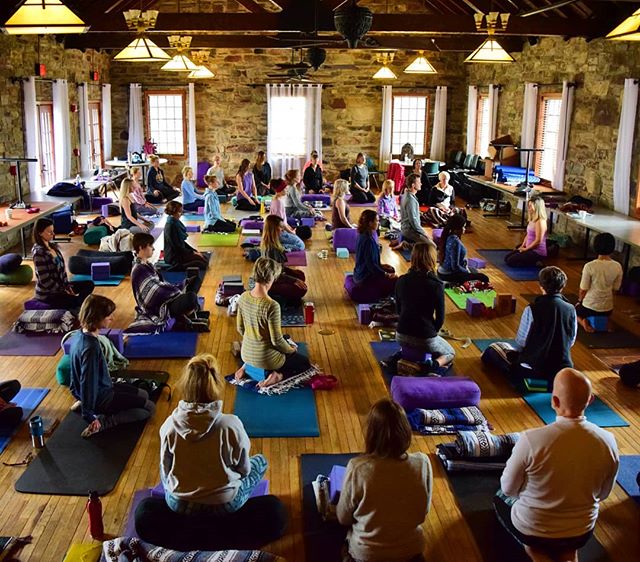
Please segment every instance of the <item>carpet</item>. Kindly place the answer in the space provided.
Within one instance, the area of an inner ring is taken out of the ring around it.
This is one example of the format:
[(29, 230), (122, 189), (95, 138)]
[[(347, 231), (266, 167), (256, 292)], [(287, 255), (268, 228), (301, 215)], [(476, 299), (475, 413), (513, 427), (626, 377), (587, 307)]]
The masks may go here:
[(164, 332), (159, 334), (128, 336), (125, 341), (124, 356), (129, 359), (152, 358), (192, 358), (196, 353), (197, 343), (199, 334), (195, 332)]
[[(605, 403), (596, 396), (594, 400), (588, 407), (586, 411), (587, 420), (601, 427), (626, 427), (630, 425)], [(522, 396), (526, 402), (536, 413), (545, 424), (550, 424), (554, 422), (556, 418), (556, 413), (551, 406), (551, 393), (543, 392), (545, 393), (526, 393)]]
[(99, 286), (118, 286), (124, 280), (125, 276), (123, 275), (112, 275), (109, 279), (103, 280), (93, 280), (91, 275), (81, 274), (76, 274), (71, 277), (71, 281), (93, 281), (94, 285)]
[(468, 298), (474, 298), (479, 300), (488, 307), (493, 307), (496, 294), (495, 290), (484, 291), (480, 291), (472, 293), (460, 293), (451, 288), (445, 288), (445, 292), (447, 295), (459, 309), (465, 310)]
[(0, 338), (0, 356), (55, 356), (61, 349), (61, 342), (64, 334), (28, 333), (21, 333), (9, 331)]
[(12, 402), (23, 409), (23, 415), (20, 423), (16, 426), (12, 428), (0, 428), (0, 454), (4, 451), (13, 437), (21, 427), (31, 416), (33, 412), (49, 392), (49, 388), (22, 388), (13, 399)]
[(500, 249), (482, 249), (477, 252), (494, 266), (498, 268), (510, 278), (516, 281), (537, 281), (539, 272), (541, 268), (535, 266), (533, 267), (517, 268), (509, 267), (504, 261), (504, 257), (512, 250)]
[(236, 232), (227, 234), (223, 233), (202, 233), (198, 241), (198, 247), (234, 247), (238, 245), (240, 238), (240, 234)]
[(622, 455), (620, 458), (620, 465), (616, 480), (617, 482), (631, 498), (639, 504), (640, 504), (640, 487), (637, 481), (638, 476), (640, 473), (640, 455)]

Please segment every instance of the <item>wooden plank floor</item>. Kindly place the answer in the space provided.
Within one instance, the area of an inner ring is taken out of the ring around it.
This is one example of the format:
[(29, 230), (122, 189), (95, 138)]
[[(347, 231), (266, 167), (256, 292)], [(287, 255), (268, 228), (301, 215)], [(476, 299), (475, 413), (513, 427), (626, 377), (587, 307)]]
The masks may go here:
[[(362, 449), (364, 419), (371, 404), (388, 393), (368, 342), (377, 339), (377, 331), (357, 325), (353, 304), (345, 299), (342, 287), (344, 271), (353, 270), (353, 259), (340, 260), (331, 254), (328, 260), (319, 259), (316, 252), (329, 246), (324, 230), (318, 226), (308, 246), (310, 253), (306, 271), (310, 288), (308, 298), (316, 304), (316, 322), (312, 327), (290, 329), (294, 339), (308, 342), (313, 360), (341, 381), (334, 391), (316, 393), (321, 434), (319, 438), (279, 439), (253, 439), (252, 452), (263, 452), (269, 460), (270, 489), (284, 501), (291, 517), (287, 536), (267, 548), (293, 562), (303, 562), (299, 455), (312, 452), (356, 452)], [(34, 535), (33, 543), (22, 550), (20, 561), (60, 561), (71, 542), (90, 541), (84, 498), (18, 494), (13, 485), (24, 469), (0, 466), (0, 535)], [(427, 539), (426, 559), (444, 562), (471, 562), (483, 560), (451, 494), (445, 473), (433, 454), (436, 444), (450, 437), (414, 437), (413, 449), (429, 453), (436, 473), (432, 509), (424, 526)], [(170, 403), (161, 398), (155, 418), (150, 421), (115, 490), (103, 498), (105, 530), (112, 537), (121, 534), (134, 490), (158, 483), (159, 427), (179, 400), (176, 392)], [(517, 431), (538, 426), (542, 423), (503, 379), (482, 367), (476, 347), (463, 348), (455, 341), (459, 371), (473, 377), (483, 389), (481, 407), (498, 432)], [(246, 281), (252, 265), (242, 259), (240, 248), (214, 248), (213, 262), (203, 285), (207, 306), (212, 312), (212, 332), (200, 336), (198, 351), (216, 354), (225, 373), (233, 371), (235, 363), (230, 351), (231, 342), (236, 339), (235, 320), (226, 316), (226, 309), (214, 306), (214, 290), (223, 274), (242, 273)], [(577, 367), (588, 374), (598, 395), (630, 422), (630, 427), (613, 429), (622, 454), (640, 454), (640, 392), (621, 386), (616, 375), (604, 368), (591, 351), (577, 343), (572, 353)], [(603, 505), (595, 533), (615, 562), (639, 561), (640, 510), (617, 485), (612, 495)], [(68, 389), (57, 385), (54, 371), (61, 354), (54, 357), (0, 357), (1, 379), (18, 378), (24, 386), (47, 386), (52, 389), (37, 412), (42, 415), (63, 418), (72, 402)], [(513, 336), (525, 301), (519, 295), (538, 291), (536, 282), (513, 282), (494, 267), (487, 270), (497, 290), (518, 295), (518, 314), (492, 320), (472, 320), (448, 300), (446, 327), (458, 336), (484, 337)], [(472, 256), (475, 249), (513, 247), (522, 235), (508, 231), (501, 219), (483, 219), (478, 211), (471, 211), (475, 231), (464, 238)], [(0, 333), (8, 330), (21, 311), (23, 301), (33, 296), (33, 285), (13, 288), (0, 287), (1, 316)], [(115, 326), (124, 327), (132, 320), (134, 303), (128, 279), (118, 287), (99, 287), (96, 292), (111, 297), (118, 306)], [(6, 463), (19, 462), (32, 450), (27, 428), (23, 427), (0, 459)], [(616, 320), (640, 334), (640, 326), (629, 317), (640, 308), (632, 299), (617, 297)], [(179, 360), (132, 361), (132, 368), (164, 369), (170, 372), (172, 385), (177, 380), (185, 361)], [(582, 263), (560, 259), (556, 261), (569, 273), (569, 291), (576, 292)], [(400, 255), (389, 250), (385, 243), (383, 259), (402, 273), (408, 265)], [(232, 411), (235, 389), (225, 388), (225, 411)], [(67, 256), (76, 252), (82, 241), (60, 245)], [(320, 336), (320, 329), (335, 330), (335, 335)]]

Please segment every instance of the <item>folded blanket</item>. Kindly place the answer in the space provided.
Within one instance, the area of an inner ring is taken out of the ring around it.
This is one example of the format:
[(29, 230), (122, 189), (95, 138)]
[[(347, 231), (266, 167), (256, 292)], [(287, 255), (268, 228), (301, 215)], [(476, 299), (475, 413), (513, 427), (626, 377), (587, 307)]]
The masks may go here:
[(519, 433), (511, 433), (500, 435), (494, 435), (487, 431), (460, 431), (456, 437), (455, 444), (457, 449), (461, 456), (465, 458), (488, 457), (509, 456), (515, 444), (519, 438)]
[(467, 471), (470, 472), (477, 471), (502, 471), (506, 464), (506, 459), (502, 460), (498, 460), (498, 458), (487, 458), (466, 459), (462, 458), (457, 451), (455, 443), (438, 444), (436, 450), (436, 454), (447, 472)]
[(103, 560), (110, 562), (120, 562), (124, 560), (134, 560), (138, 562), (275, 562), (283, 560), (275, 555), (258, 551), (240, 551), (236, 550), (212, 551), (201, 551), (179, 552), (146, 543), (136, 538), (120, 537), (103, 543)]
[(258, 381), (246, 377), (238, 381), (232, 373), (224, 378), (231, 384), (236, 385), (255, 392), (266, 395), (281, 395), (293, 389), (309, 386), (309, 381), (320, 372), (316, 366), (312, 366), (307, 370), (295, 376), (284, 379), (278, 383), (265, 388), (258, 388)]
[(76, 323), (75, 317), (71, 312), (60, 309), (55, 309), (51, 310), (24, 310), (12, 327), (12, 330), (19, 333), (30, 332), (63, 333), (71, 331), (74, 327)]
[(427, 425), (478, 425), (487, 424), (487, 420), (478, 407), (463, 407), (461, 408), (433, 409), (417, 409), (407, 415), (412, 426)]
[(413, 429), (423, 435), (437, 435), (456, 434), (461, 431), (476, 431), (480, 432), (485, 431), (489, 431), (489, 426), (486, 424), (468, 426), (470, 425), (462, 425), (457, 424), (453, 425), (431, 425), (420, 426)]

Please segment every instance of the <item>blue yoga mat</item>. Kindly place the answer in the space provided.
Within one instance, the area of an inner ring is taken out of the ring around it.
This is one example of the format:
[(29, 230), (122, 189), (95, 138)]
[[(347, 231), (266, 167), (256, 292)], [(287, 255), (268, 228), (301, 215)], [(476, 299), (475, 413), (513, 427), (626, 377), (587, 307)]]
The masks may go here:
[(76, 274), (72, 276), (71, 281), (93, 281), (96, 286), (117, 286), (124, 280), (125, 276), (123, 275), (112, 275), (109, 279), (105, 280), (93, 280), (91, 275), (80, 274)]
[(24, 422), (30, 418), (32, 413), (42, 401), (49, 391), (47, 388), (22, 388), (13, 399), (12, 402), (23, 408), (23, 414), (21, 422), (16, 427), (8, 429), (0, 429), (0, 453), (4, 451), (12, 438)]
[[(606, 404), (596, 396), (593, 402), (587, 409), (586, 414), (587, 420), (601, 427), (626, 427), (630, 425)], [(557, 413), (551, 408), (551, 393), (524, 393), (523, 398), (542, 420), (546, 424), (554, 423)]]
[(204, 214), (200, 215), (200, 214), (189, 213), (182, 216), (182, 220), (185, 221), (200, 221), (204, 222)]
[(410, 262), (411, 260), (411, 256), (412, 250), (410, 249), (405, 249), (400, 252), (403, 257), (406, 260), (404, 261)]
[[(391, 341), (380, 341), (378, 342), (370, 342), (371, 348), (375, 357), (378, 362), (385, 360), (392, 355), (400, 350), (400, 346), (397, 342)], [(387, 385), (391, 385), (391, 379), (397, 374), (390, 369), (381, 365), (381, 369)]]
[(513, 250), (505, 250), (501, 249), (491, 250), (483, 249), (478, 251), (482, 256), (494, 266), (498, 268), (514, 281), (537, 281), (540, 268), (538, 267), (529, 267), (517, 268), (509, 267), (504, 261), (504, 257)]
[(165, 332), (158, 334), (129, 336), (126, 341), (124, 351), (124, 356), (130, 359), (149, 358), (191, 358), (196, 354), (196, 350), (198, 338), (198, 333), (192, 332)]
[(620, 465), (616, 481), (625, 491), (630, 497), (640, 504), (640, 488), (637, 481), (638, 474), (640, 473), (640, 455), (624, 455), (620, 457)]

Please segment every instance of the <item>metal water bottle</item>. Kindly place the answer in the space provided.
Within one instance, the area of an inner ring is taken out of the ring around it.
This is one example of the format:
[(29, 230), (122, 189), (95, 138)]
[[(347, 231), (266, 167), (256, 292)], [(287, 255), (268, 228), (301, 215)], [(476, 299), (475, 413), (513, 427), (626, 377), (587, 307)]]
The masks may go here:
[(34, 448), (44, 448), (44, 424), (41, 416), (37, 415), (30, 418), (29, 427), (32, 439), (32, 444)]
[(86, 507), (89, 517), (89, 528), (91, 537), (96, 540), (102, 540), (104, 533), (102, 511), (102, 506), (101, 501), (96, 491), (89, 491), (89, 499)]

